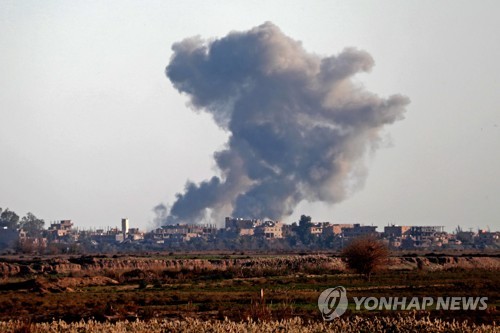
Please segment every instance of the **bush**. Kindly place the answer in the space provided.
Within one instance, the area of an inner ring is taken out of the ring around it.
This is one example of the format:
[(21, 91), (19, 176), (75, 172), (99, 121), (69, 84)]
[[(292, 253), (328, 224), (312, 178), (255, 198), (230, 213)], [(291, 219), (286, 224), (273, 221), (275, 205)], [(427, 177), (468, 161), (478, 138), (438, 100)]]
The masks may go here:
[(369, 235), (368, 237), (362, 237), (353, 239), (343, 251), (342, 254), (346, 259), (348, 267), (359, 273), (364, 275), (369, 282), (372, 273), (387, 263), (389, 252), (386, 245), (378, 239)]

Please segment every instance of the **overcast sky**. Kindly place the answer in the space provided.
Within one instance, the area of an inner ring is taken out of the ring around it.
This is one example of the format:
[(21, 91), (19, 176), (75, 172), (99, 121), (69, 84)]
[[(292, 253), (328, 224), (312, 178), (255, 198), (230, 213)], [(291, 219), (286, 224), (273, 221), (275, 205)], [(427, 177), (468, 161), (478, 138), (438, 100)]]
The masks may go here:
[(164, 73), (172, 54), (171, 45), (187, 37), (220, 38), (232, 31), (245, 31), (270, 20), (290, 37), (301, 41), (306, 51), (323, 56), (334, 55), (351, 46), (367, 51), (376, 60), (372, 72), (356, 76), (356, 81), (383, 98), (398, 92), (410, 98), (405, 119), (385, 128), (382, 146), (367, 162), (369, 172), (363, 188), (337, 205), (301, 202), (287, 222), (296, 221), (302, 213), (311, 215), (315, 221), (354, 222), (383, 226), (389, 223), (404, 224), (444, 225), (449, 232), (457, 226), (500, 229), (500, 46), (498, 42), (500, 1), (110, 1), (10, 1), (0, 0), (0, 207), (9, 208), (21, 215), (31, 212), (47, 221), (71, 218), (78, 227), (102, 227), (119, 225), (121, 217), (129, 217), (131, 227), (148, 228), (154, 216), (151, 209), (160, 202), (170, 204), (188, 179), (197, 182), (216, 174), (213, 152), (223, 147), (228, 137), (206, 113), (195, 112), (187, 106), (188, 97), (176, 91)]

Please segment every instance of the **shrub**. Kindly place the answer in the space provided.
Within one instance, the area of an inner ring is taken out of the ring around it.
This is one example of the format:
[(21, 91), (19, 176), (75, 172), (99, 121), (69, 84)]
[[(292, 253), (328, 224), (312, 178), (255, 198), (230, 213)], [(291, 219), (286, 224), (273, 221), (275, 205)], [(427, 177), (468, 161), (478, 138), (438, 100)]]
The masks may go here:
[(364, 275), (369, 282), (370, 280), (371, 274), (376, 270), (382, 267), (387, 261), (389, 252), (386, 245), (378, 239), (372, 236), (353, 239), (343, 251), (342, 254), (346, 259), (348, 267), (359, 273)]

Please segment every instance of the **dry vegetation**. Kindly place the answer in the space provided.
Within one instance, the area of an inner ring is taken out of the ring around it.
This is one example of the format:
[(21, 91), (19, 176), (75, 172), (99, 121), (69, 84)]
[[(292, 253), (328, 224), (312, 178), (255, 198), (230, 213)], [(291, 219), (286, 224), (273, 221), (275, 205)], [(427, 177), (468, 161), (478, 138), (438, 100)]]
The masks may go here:
[(386, 245), (380, 240), (372, 236), (362, 237), (356, 238), (349, 243), (342, 253), (346, 260), (349, 267), (360, 274), (364, 274), (368, 280), (370, 280), (371, 274), (382, 267), (387, 265), (388, 255), (389, 257), (389, 251)]
[[(188, 327), (194, 332), (206, 330), (217, 331), (234, 329), (234, 331), (257, 330), (265, 332), (273, 327), (279, 331), (358, 331), (364, 326), (369, 331), (380, 331), (376, 325), (385, 325), (384, 331), (391, 330), (395, 322), (401, 327), (422, 327), (421, 331), (494, 331), (499, 320), (500, 276), (495, 266), (471, 269), (451, 266), (436, 270), (437, 265), (448, 265), (451, 260), (413, 257), (414, 261), (435, 261), (432, 266), (422, 265), (411, 268), (403, 267), (377, 271), (368, 282), (362, 274), (352, 274), (339, 269), (338, 257), (314, 256), (247, 258), (213, 257), (202, 259), (184, 259), (198, 265), (182, 263), (183, 258), (175, 258), (172, 266), (158, 265), (158, 257), (155, 266), (141, 266), (139, 261), (125, 258), (103, 258), (97, 261), (84, 258), (91, 266), (102, 266), (101, 270), (74, 270), (64, 273), (53, 270), (42, 261), (16, 275), (6, 275), (0, 286), (0, 332), (51, 331), (185, 331)], [(351, 305), (353, 296), (396, 296), (400, 297), (475, 296), (488, 297), (488, 309), (484, 311), (430, 311), (426, 313), (416, 313), (389, 311), (355, 311), (351, 306), (340, 320), (325, 325), (317, 306), (317, 297), (323, 289), (340, 285), (346, 287)], [(109, 263), (119, 262), (118, 268), (113, 270)], [(471, 323), (487, 326), (479, 328)], [(97, 265), (105, 260), (107, 265)], [(36, 265), (44, 266), (40, 270)]]
[(413, 313), (405, 316), (365, 318), (357, 316), (346, 319), (338, 318), (331, 322), (305, 322), (299, 317), (278, 321), (256, 321), (236, 322), (227, 320), (219, 321), (204, 321), (190, 318), (183, 320), (158, 320), (154, 319), (149, 321), (121, 321), (113, 323), (102, 323), (95, 321), (82, 321), (69, 324), (63, 321), (55, 321), (48, 323), (29, 324), (18, 321), (0, 322), (0, 331), (4, 333), (25, 331), (32, 332), (143, 332), (215, 332), (293, 332), (299, 333), (318, 332), (343, 332), (347, 333), (362, 332), (398, 332), (402, 333), (409, 332), (454, 332), (461, 333), (474, 332), (478, 333), (485, 332), (499, 332), (498, 327), (491, 325), (478, 325), (455, 322), (448, 322), (437, 319), (432, 320), (428, 317), (417, 318)]

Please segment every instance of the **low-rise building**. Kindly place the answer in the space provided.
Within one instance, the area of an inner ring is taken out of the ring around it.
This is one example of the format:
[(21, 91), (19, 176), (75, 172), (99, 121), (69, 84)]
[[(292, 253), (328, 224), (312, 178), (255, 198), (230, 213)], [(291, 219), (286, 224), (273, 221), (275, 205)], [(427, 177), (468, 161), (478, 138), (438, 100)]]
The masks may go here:
[(401, 239), (405, 238), (410, 234), (411, 226), (410, 226), (409, 226), (389, 225), (391, 226), (385, 226), (383, 236), (387, 238), (393, 238), (391, 237), (397, 238), (401, 238)]
[(138, 229), (140, 228), (129, 228), (128, 231), (127, 235), (128, 239), (132, 241), (136, 241), (143, 240), (144, 238), (144, 232), (142, 232)]
[(342, 235), (343, 231), (343, 229), (347, 229), (355, 227), (354, 226), (354, 224), (340, 224), (336, 223), (334, 224), (328, 224), (323, 226), (323, 234), (328, 235)]
[(375, 226), (363, 226), (359, 224), (353, 224), (353, 226), (351, 227), (345, 228), (341, 228), (343, 237), (349, 239), (360, 237), (374, 236), (378, 236), (378, 234), (376, 230), (378, 228)]
[(279, 239), (283, 238), (283, 224), (282, 222), (272, 221), (266, 221), (259, 224), (255, 227), (255, 233), (254, 231), (255, 236), (267, 238), (265, 239)]
[(165, 243), (166, 241), (179, 242), (183, 242), (188, 241), (193, 238), (202, 237), (206, 239), (215, 236), (217, 229), (215, 225), (205, 225), (183, 224), (177, 224), (175, 225), (166, 225), (156, 229), (153, 232), (152, 239), (157, 243)]
[(322, 234), (323, 232), (323, 224), (321, 223), (311, 223), (311, 224), (308, 228), (308, 233), (312, 235), (318, 236)]
[(73, 232), (72, 231), (73, 224), (71, 220), (62, 220), (58, 222), (53, 222), (48, 229), (48, 236), (51, 241), (59, 242), (62, 238), (64, 238), (68, 236), (73, 236), (69, 238), (71, 238), (74, 240), (78, 240), (78, 234)]
[(409, 231), (407, 236), (402, 240), (402, 248), (407, 249), (418, 249), (439, 248), (448, 243), (447, 233), (444, 232), (444, 226), (412, 226)]

